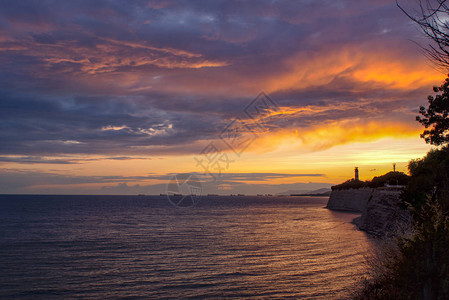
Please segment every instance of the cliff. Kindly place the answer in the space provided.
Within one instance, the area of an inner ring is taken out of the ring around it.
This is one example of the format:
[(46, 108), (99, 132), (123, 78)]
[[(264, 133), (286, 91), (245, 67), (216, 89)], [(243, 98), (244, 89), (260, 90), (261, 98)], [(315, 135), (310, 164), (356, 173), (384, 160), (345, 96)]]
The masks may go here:
[(411, 224), (411, 218), (410, 213), (406, 210), (399, 207), (401, 191), (396, 191), (381, 189), (377, 189), (370, 198), (362, 212), (362, 215), (358, 218), (354, 220), (354, 223), (362, 230), (370, 234), (378, 236), (393, 235), (407, 230)]
[(355, 219), (354, 222), (360, 229), (370, 234), (377, 236), (393, 235), (400, 231), (406, 230), (411, 225), (411, 218), (409, 212), (399, 207), (401, 190), (397, 190), (384, 188), (360, 188), (358, 189), (349, 189), (333, 190), (328, 201), (327, 208), (334, 210), (338, 210), (356, 212), (360, 212), (361, 216)]
[(357, 189), (350, 189), (332, 190), (331, 194), (326, 207), (332, 210), (338, 210), (356, 212), (362, 212), (367, 204), (368, 199), (373, 195), (374, 189), (370, 188), (361, 188)]

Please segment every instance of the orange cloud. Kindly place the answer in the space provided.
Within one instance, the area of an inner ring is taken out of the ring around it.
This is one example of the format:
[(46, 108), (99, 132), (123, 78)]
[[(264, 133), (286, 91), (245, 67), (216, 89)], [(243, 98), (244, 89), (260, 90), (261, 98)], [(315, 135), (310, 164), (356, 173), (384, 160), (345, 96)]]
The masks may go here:
[(298, 133), (298, 137), (306, 147), (308, 147), (314, 150), (322, 150), (330, 148), (337, 145), (352, 143), (369, 142), (388, 137), (397, 138), (406, 138), (418, 136), (419, 129), (402, 123), (394, 122), (373, 121), (366, 123), (361, 120), (344, 120), (346, 121), (333, 122)]
[(121, 68), (128, 68), (128, 71), (134, 69), (144, 66), (155, 66), (168, 69), (178, 68), (189, 69), (197, 69), (207, 67), (218, 67), (225, 66), (229, 63), (222, 61), (207, 60), (202, 54), (189, 52), (179, 49), (154, 47), (146, 44), (111, 40), (112, 39), (100, 39), (106, 43), (97, 45), (94, 47), (88, 48), (63, 42), (56, 44), (47, 44), (23, 42), (5, 41), (0, 40), (0, 51), (14, 51), (36, 57), (46, 64), (48, 68), (57, 67), (62, 68), (63, 72), (94, 74), (111, 73), (118, 71)]
[(178, 56), (183, 56), (191, 58), (194, 57), (202, 57), (202, 55), (197, 53), (194, 53), (178, 49), (168, 48), (160, 48), (138, 43), (129, 42), (110, 39), (102, 38), (100, 39), (108, 42), (110, 42), (109, 43), (121, 46), (125, 46), (133, 48), (145, 49), (159, 52), (166, 53)]
[(265, 153), (275, 151), (283, 148), (309, 152), (322, 151), (336, 146), (354, 143), (363, 143), (370, 142), (385, 138), (401, 139), (419, 136), (420, 128), (402, 123), (398, 122), (382, 121), (371, 121), (367, 123), (360, 119), (347, 120), (330, 122), (316, 126), (301, 128), (282, 129), (259, 135), (248, 150), (252, 152)]
[[(302, 52), (285, 60), (282, 64), (286, 71), (266, 79), (264, 84), (268, 93), (281, 90), (301, 89), (328, 84), (337, 77), (346, 78), (355, 83), (360, 82), (372, 82), (382, 84), (386, 88), (405, 88), (423, 86), (430, 86), (441, 81), (444, 75), (432, 67), (425, 57), (415, 58), (411, 61), (390, 49), (374, 49), (367, 51), (355, 45), (346, 45), (336, 49), (326, 49), (314, 53)], [(354, 90), (357, 90), (357, 86), (353, 86)]]

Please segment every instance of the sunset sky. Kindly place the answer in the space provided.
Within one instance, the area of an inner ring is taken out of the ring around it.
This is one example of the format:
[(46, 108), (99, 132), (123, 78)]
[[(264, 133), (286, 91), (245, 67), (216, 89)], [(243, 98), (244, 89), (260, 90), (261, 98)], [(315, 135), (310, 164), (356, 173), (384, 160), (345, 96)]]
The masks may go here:
[(442, 84), (446, 76), (426, 58), (419, 46), (429, 43), (418, 29), (400, 10), (394, 1), (261, 1), (0, 1), (0, 193), (79, 194), (163, 194), (169, 178), (177, 173), (195, 173), (203, 181), (204, 193), (230, 194), (235, 193), (255, 194), (313, 190), (342, 182), (352, 177), (354, 167), (359, 166), (361, 179), (366, 180), (392, 170), (392, 163), (397, 163), (397, 170), (406, 172), (408, 160), (423, 156), (430, 148), (419, 136), (423, 128), (415, 120), (419, 105), (425, 105), (433, 86)]

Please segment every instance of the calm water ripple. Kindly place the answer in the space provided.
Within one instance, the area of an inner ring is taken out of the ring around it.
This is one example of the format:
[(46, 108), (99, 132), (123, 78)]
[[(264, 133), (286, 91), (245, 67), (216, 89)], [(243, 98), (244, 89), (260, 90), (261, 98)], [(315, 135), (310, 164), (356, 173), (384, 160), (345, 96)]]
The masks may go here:
[(356, 230), (350, 222), (356, 215), (329, 211), (323, 208), (328, 198), (314, 197), (204, 197), (196, 208), (176, 209), (162, 196), (14, 196), (0, 195), (0, 285), (0, 298), (46, 299), (75, 298), (224, 298), (315, 298), (322, 299), (345, 297), (364, 273), (364, 257), (372, 246), (365, 234)]

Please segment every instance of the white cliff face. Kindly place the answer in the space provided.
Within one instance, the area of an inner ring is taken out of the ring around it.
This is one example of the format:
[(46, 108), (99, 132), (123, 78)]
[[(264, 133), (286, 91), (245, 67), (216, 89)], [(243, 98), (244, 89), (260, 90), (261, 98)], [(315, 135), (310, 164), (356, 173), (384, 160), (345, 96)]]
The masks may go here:
[(332, 210), (339, 210), (355, 212), (362, 212), (367, 204), (368, 199), (373, 195), (374, 189), (370, 188), (360, 188), (358, 189), (353, 189), (333, 190), (331, 194), (328, 202), (327, 207)]

